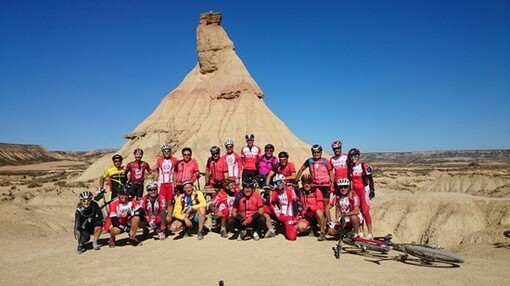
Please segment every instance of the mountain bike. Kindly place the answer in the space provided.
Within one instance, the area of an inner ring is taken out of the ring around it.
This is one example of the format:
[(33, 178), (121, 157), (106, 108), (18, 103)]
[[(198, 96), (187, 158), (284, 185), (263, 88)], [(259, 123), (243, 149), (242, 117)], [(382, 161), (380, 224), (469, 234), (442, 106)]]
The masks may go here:
[(376, 237), (369, 239), (358, 236), (348, 231), (340, 231), (340, 238), (337, 244), (333, 249), (336, 258), (339, 259), (342, 250), (344, 250), (344, 245), (349, 245), (361, 250), (362, 253), (367, 253), (370, 251), (375, 251), (383, 254), (387, 254), (392, 250), (404, 253), (397, 256), (395, 259), (400, 261), (405, 262), (412, 256), (417, 257), (422, 265), (431, 265), (436, 262), (443, 263), (451, 263), (449, 264), (463, 263), (464, 259), (460, 256), (438, 247), (427, 245), (411, 243), (398, 243), (392, 242), (392, 235), (390, 234), (383, 237)]

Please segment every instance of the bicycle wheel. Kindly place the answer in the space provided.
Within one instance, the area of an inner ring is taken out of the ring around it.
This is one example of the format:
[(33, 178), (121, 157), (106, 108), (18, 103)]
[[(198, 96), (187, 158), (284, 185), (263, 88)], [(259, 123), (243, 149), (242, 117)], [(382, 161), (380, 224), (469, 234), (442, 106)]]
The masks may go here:
[(404, 248), (406, 253), (413, 255), (427, 261), (447, 262), (452, 263), (462, 263), (465, 261), (462, 257), (447, 251), (440, 249), (438, 249), (421, 245), (405, 245)]

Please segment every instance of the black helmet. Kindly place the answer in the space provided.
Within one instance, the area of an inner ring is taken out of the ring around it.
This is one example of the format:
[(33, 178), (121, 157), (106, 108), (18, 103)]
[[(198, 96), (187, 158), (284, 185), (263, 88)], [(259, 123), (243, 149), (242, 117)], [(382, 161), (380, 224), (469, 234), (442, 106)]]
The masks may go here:
[(348, 157), (359, 156), (360, 156), (361, 153), (359, 149), (355, 148), (351, 148), (353, 149), (350, 149), (348, 153)]
[(322, 150), (323, 150), (321, 146), (317, 144), (316, 144), (312, 146), (311, 149), (312, 152), (322, 152)]
[(246, 134), (245, 137), (246, 140), (250, 139), (254, 139), (254, 134), (250, 133), (248, 134)]
[(252, 179), (250, 178), (248, 178), (242, 182), (243, 187), (254, 187), (255, 185), (255, 181)]
[(131, 192), (130, 186), (128, 185), (124, 185), (124, 186), (118, 189), (118, 194), (121, 195), (119, 194), (124, 194), (129, 195)]
[(113, 154), (112, 161), (120, 160), (121, 162), (123, 159), (124, 158), (120, 155), (118, 154), (115, 154), (114, 156)]
[(210, 153), (213, 154), (219, 154), (220, 152), (220, 148), (217, 146), (212, 146), (210, 149)]
[(287, 152), (283, 151), (282, 151), (278, 154), (278, 158), (289, 158), (289, 156)]
[(272, 144), (266, 144), (264, 149), (267, 150), (269, 149), (270, 150), (274, 151), (275, 148), (274, 147)]

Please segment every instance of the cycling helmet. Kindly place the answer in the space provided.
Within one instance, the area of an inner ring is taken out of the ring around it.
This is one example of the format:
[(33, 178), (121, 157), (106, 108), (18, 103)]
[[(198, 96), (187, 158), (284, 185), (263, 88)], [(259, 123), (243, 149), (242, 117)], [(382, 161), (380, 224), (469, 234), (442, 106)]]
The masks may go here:
[(245, 180), (242, 183), (243, 187), (254, 187), (256, 182), (253, 179), (249, 178)]
[(278, 154), (278, 158), (287, 158), (288, 160), (289, 156), (288, 153), (284, 151), (282, 151)]
[(92, 192), (88, 191), (84, 191), (79, 194), (79, 199), (81, 200), (88, 199), (92, 199), (93, 195)]
[(234, 145), (234, 141), (231, 139), (227, 139), (226, 141), (225, 139), (224, 145), (226, 146), (230, 145)]
[(350, 180), (346, 178), (343, 178), (339, 179), (335, 182), (336, 184), (336, 186), (350, 186)]
[(313, 180), (312, 176), (309, 174), (304, 174), (301, 176), (301, 180), (304, 184), (304, 182), (307, 182), (311, 183)]
[(267, 150), (269, 149), (270, 150), (274, 151), (275, 148), (274, 147), (272, 144), (266, 144), (264, 149)]
[(218, 146), (214, 146), (210, 148), (210, 150), (211, 154), (219, 154), (220, 152), (220, 148)]
[(161, 151), (170, 151), (172, 150), (172, 146), (169, 144), (163, 144), (161, 147)]
[(142, 155), (144, 154), (143, 150), (140, 148), (136, 148), (133, 153), (135, 155), (139, 154)]
[(273, 178), (273, 182), (275, 185), (279, 185), (279, 184), (284, 182), (285, 180), (285, 176), (282, 174), (276, 174)]
[(184, 180), (182, 183), (183, 188), (185, 185), (189, 184), (193, 185), (195, 183), (191, 180), (187, 179), (188, 180)]
[(334, 149), (338, 148), (342, 148), (342, 142), (340, 140), (336, 140), (331, 143), (331, 148)]
[(348, 157), (359, 156), (360, 156), (361, 153), (359, 149), (355, 148), (351, 148), (353, 149), (350, 149), (348, 153)]
[(312, 152), (322, 152), (322, 147), (320, 145), (316, 144), (312, 146), (311, 149)]
[(129, 195), (131, 192), (129, 185), (126, 185), (118, 189), (118, 194), (121, 195), (121, 194), (125, 195)]
[(148, 183), (147, 182), (146, 188), (147, 190), (156, 189), (158, 188), (158, 184), (156, 182), (152, 181)]
[(115, 154), (114, 156), (113, 154), (112, 161), (120, 160), (121, 162), (123, 159), (124, 158), (120, 155), (118, 154)]
[(254, 139), (254, 134), (253, 134), (249, 133), (251, 134), (246, 134), (245, 137), (246, 140), (250, 139)]

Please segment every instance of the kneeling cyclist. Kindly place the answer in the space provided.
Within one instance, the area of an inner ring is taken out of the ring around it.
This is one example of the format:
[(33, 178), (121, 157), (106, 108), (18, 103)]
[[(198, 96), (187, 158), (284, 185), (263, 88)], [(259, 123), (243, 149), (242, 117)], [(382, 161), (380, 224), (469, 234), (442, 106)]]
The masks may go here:
[(229, 231), (233, 232), (236, 228), (239, 234), (238, 237), (239, 240), (244, 240), (247, 232), (246, 228), (253, 228), (253, 240), (259, 240), (260, 238), (259, 233), (264, 229), (266, 220), (264, 216), (263, 202), (260, 194), (254, 192), (255, 181), (248, 177), (243, 183), (243, 187), (242, 194), (235, 199), (232, 211), (232, 216), (228, 222)]
[(206, 216), (206, 206), (207, 204), (204, 196), (202, 192), (194, 189), (192, 180), (184, 180), (182, 184), (184, 192), (176, 197), (173, 213), (173, 221), (170, 227), (170, 230), (175, 233), (183, 229), (183, 228), (188, 232), (198, 224), (197, 240), (202, 240), (204, 237), (204, 227)]
[(90, 240), (91, 233), (93, 235), (92, 245), (95, 250), (99, 250), (99, 246), (97, 242), (102, 230), (103, 224), (103, 215), (99, 206), (96, 202), (92, 200), (93, 194), (89, 191), (82, 191), (79, 196), (80, 202), (77, 207), (75, 214), (75, 222), (74, 229), (75, 237), (78, 242), (77, 253), (80, 254), (85, 251), (84, 244)]
[(144, 218), (140, 224), (140, 227), (145, 228), (148, 226), (157, 232), (159, 240), (163, 240), (166, 238), (165, 234), (166, 226), (167, 228), (166, 222), (167, 202), (164, 196), (158, 194), (158, 186), (156, 182), (149, 182), (146, 187), (147, 193), (142, 199), (142, 204), (141, 206), (144, 212)]
[(360, 212), (360, 200), (357, 194), (349, 188), (351, 183), (348, 179), (342, 178), (335, 182), (335, 189), (332, 198), (329, 203), (331, 207), (334, 207), (335, 215), (335, 220), (333, 221), (329, 212), (326, 215), (328, 223), (328, 233), (331, 235), (338, 235), (343, 228), (352, 228), (355, 235), (358, 233), (360, 224), (362, 223), (363, 218)]
[(125, 232), (129, 234), (129, 239), (133, 246), (141, 245), (141, 242), (136, 237), (136, 232), (140, 222), (140, 220), (143, 215), (143, 210), (138, 204), (135, 198), (129, 198), (130, 189), (126, 186), (119, 191), (118, 198), (111, 203), (109, 207), (109, 215), (104, 227), (110, 234), (109, 247), (115, 247), (116, 236)]

